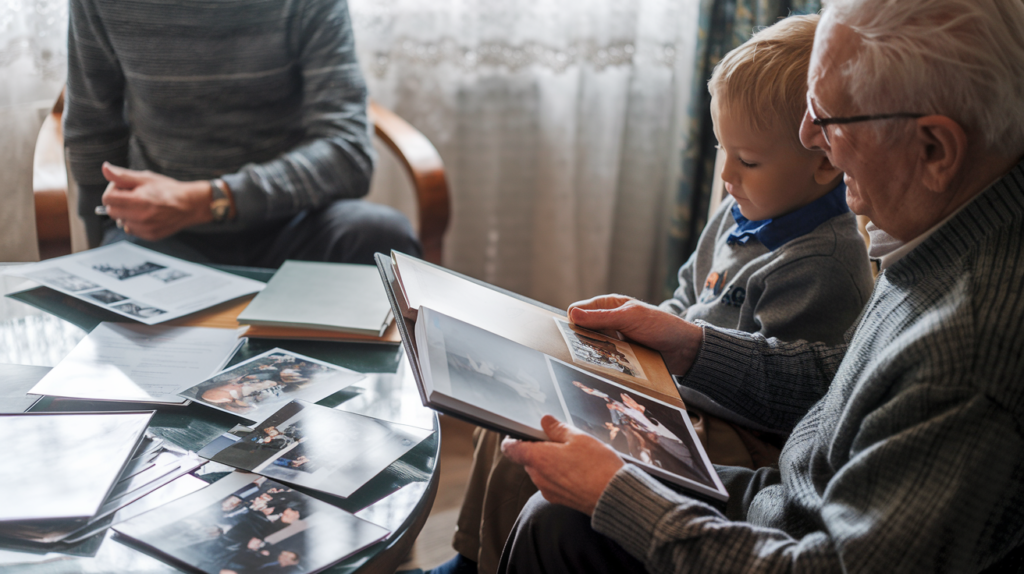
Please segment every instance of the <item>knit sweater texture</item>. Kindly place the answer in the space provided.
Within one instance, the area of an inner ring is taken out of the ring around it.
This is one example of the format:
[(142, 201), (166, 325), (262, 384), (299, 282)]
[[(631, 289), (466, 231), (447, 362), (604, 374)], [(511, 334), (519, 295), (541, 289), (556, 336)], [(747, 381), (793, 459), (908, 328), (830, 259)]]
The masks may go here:
[(705, 326), (705, 342), (685, 382), (765, 426), (793, 428), (777, 468), (747, 469), (719, 468), (731, 496), (726, 514), (669, 490), (631, 465), (617, 473), (598, 502), (591, 524), (645, 563), (649, 572), (976, 572), (992, 565), (1024, 541), (1024, 384), (1024, 291), (1024, 166), (1022, 162), (916, 248), (879, 275), (875, 290), (848, 343), (835, 346), (803, 342), (789, 342)]
[(185, 181), (222, 177), (234, 194), (238, 217), (230, 223), (195, 226), (186, 232), (230, 233), (238, 229), (259, 228), (263, 222), (286, 219), (305, 209), (320, 207), (336, 199), (360, 197), (368, 191), (374, 160), (366, 111), (366, 85), (357, 63), (347, 5), (344, 0), (183, 0), (175, 2), (160, 0), (72, 0), (70, 4), (68, 80), (64, 131), (72, 175), (80, 187), (79, 213), (96, 229), (94, 211), (107, 184), (100, 170), (103, 161), (140, 170), (149, 170)]

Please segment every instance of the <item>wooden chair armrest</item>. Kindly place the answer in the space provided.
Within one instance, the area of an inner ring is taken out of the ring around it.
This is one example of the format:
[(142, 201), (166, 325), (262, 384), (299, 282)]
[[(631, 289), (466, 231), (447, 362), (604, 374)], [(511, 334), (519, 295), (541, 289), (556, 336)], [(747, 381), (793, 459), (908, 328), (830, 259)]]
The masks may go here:
[(440, 264), (444, 234), (447, 228), (450, 215), (450, 201), (443, 163), (437, 150), (423, 134), (395, 113), (371, 101), (369, 105), (369, 116), (374, 125), (376, 134), (395, 155), (411, 177), (418, 202), (419, 232), (424, 251), (424, 259), (430, 262)]

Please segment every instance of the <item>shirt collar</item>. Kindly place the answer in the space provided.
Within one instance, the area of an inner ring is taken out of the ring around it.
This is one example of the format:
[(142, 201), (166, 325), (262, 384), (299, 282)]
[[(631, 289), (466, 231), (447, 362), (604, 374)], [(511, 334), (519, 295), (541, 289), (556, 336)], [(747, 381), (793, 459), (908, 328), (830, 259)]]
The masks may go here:
[(739, 206), (735, 204), (731, 210), (738, 227), (728, 235), (727, 241), (730, 245), (735, 243), (746, 244), (752, 238), (756, 239), (772, 252), (785, 244), (810, 232), (829, 219), (848, 212), (849, 208), (846, 202), (846, 185), (842, 182), (832, 190), (821, 197), (794, 211), (778, 217), (757, 221), (751, 221), (742, 216)]

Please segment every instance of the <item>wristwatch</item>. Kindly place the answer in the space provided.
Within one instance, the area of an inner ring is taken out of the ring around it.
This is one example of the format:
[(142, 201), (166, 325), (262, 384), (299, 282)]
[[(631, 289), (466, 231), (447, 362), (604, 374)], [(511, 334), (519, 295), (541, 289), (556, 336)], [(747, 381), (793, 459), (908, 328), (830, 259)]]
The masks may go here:
[(210, 180), (212, 198), (210, 206), (213, 222), (220, 223), (227, 221), (232, 210), (232, 204), (227, 186), (220, 178)]

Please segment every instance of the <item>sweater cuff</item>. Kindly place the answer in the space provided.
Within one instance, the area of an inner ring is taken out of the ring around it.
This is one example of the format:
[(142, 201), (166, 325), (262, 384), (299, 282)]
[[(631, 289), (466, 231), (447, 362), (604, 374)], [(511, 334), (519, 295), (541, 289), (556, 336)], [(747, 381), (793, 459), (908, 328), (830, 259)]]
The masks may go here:
[(268, 212), (267, 197), (265, 191), (259, 188), (244, 171), (223, 175), (219, 178), (226, 183), (232, 194), (236, 210), (236, 216), (232, 223), (243, 227), (249, 224), (258, 223), (273, 219)]
[(656, 530), (667, 513), (686, 509), (690, 505), (700, 503), (687, 497), (678, 495), (633, 465), (625, 464), (613, 477), (598, 500), (590, 523), (594, 530), (614, 540), (639, 561), (645, 561), (653, 541), (657, 538)]
[(696, 390), (717, 402), (728, 404), (727, 398), (735, 396), (741, 390), (748, 375), (747, 367), (751, 356), (757, 354), (754, 343), (747, 338), (742, 338), (748, 333), (719, 329), (702, 321), (696, 321), (703, 330), (703, 341), (696, 360), (686, 374), (675, 378), (679, 385)]

